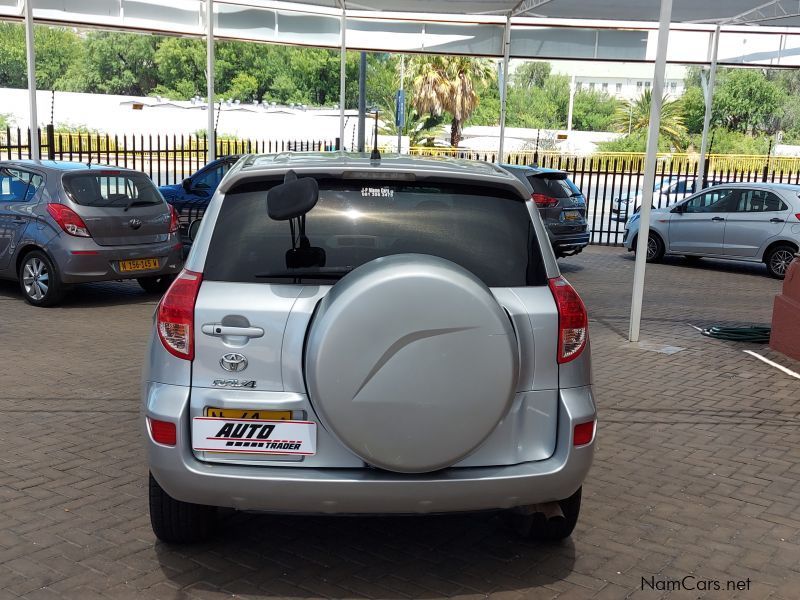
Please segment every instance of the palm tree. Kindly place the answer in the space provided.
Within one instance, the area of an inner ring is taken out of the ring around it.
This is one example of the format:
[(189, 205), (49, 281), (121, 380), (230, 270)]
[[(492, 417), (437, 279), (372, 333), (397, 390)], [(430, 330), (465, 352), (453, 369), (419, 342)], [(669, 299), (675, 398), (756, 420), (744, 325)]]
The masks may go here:
[[(423, 146), (432, 146), (435, 137), (440, 127), (440, 119), (426, 114), (420, 114), (417, 109), (412, 106), (406, 108), (404, 125), (400, 130), (400, 134), (409, 136), (409, 144), (412, 147)], [(382, 113), (390, 116), (383, 123), (379, 130), (381, 134), (388, 135), (396, 137), (398, 133), (398, 128), (395, 123), (395, 106), (383, 107)]]
[(457, 147), (460, 142), (463, 123), (470, 117), (479, 104), (478, 90), (493, 81), (496, 75), (493, 62), (486, 59), (457, 56), (418, 56), (411, 59), (409, 66), (409, 76), (414, 94), (413, 104), (419, 113), (437, 116), (447, 113), (451, 116), (451, 147)]
[[(649, 128), (650, 114), (650, 108), (652, 100), (652, 93), (650, 89), (646, 89), (640, 97), (634, 100), (629, 100), (618, 108), (614, 116), (614, 124), (617, 131), (629, 134), (636, 132), (645, 131)], [(662, 100), (659, 135), (667, 138), (675, 148), (681, 149), (686, 133), (680, 101), (670, 99), (669, 95), (665, 93)]]

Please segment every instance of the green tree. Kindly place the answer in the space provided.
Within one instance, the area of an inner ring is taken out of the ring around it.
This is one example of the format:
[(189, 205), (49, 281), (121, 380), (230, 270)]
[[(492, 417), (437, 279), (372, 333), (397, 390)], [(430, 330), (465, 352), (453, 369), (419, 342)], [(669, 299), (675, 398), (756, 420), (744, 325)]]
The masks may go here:
[(409, 61), (409, 74), (414, 94), (413, 105), (421, 113), (427, 113), (437, 116), (447, 113), (451, 116), (451, 130), (450, 143), (452, 147), (457, 147), (460, 142), (463, 123), (470, 117), (480, 102), (478, 92), (495, 79), (494, 65), (490, 60), (461, 56), (416, 56)]
[(164, 38), (159, 43), (153, 55), (159, 85), (151, 91), (171, 98), (185, 100), (197, 95), (205, 97), (207, 88), (206, 75), (206, 49), (204, 41), (198, 39), (180, 38)]
[(513, 75), (512, 82), (513, 86), (519, 88), (542, 88), (551, 75), (551, 66), (549, 62), (537, 61), (528, 61), (517, 68)]
[(24, 30), (21, 24), (0, 22), (0, 87), (22, 88), (27, 86), (25, 43)]
[[(649, 129), (652, 92), (647, 88), (639, 98), (627, 102), (619, 107), (615, 113), (613, 120), (616, 130), (624, 133), (645, 132)], [(683, 149), (686, 130), (683, 119), (681, 103), (671, 99), (665, 93), (662, 101), (659, 132), (659, 137), (664, 137), (677, 149)]]
[[(36, 68), (37, 88), (42, 89), (62, 89), (62, 80), (69, 67), (82, 59), (83, 47), (80, 39), (71, 29), (36, 25), (34, 29), (34, 38), (36, 57)], [(27, 88), (27, 65), (25, 45), (25, 33), (23, 25), (14, 23), (0, 23), (0, 87)]]
[(615, 116), (619, 106), (619, 101), (603, 92), (589, 91), (583, 90), (575, 93), (573, 112), (573, 129), (580, 131), (607, 131), (612, 128)]
[(84, 43), (83, 58), (69, 68), (62, 82), (62, 87), (67, 91), (145, 96), (149, 94), (159, 83), (158, 71), (155, 62), (155, 53), (161, 38), (149, 35), (94, 31), (87, 34)]
[(713, 111), (719, 121), (725, 125), (728, 129), (745, 133), (754, 133), (760, 130), (774, 131), (778, 123), (774, 118), (783, 102), (784, 96), (780, 87), (769, 81), (762, 71), (753, 69), (728, 69), (720, 73), (718, 80), (719, 84), (714, 96)]
[(244, 102), (248, 102), (258, 98), (258, 81), (255, 76), (248, 73), (239, 73), (232, 80), (230, 86), (224, 94), (225, 97)]
[(35, 43), (37, 88), (44, 89), (58, 90), (62, 89), (63, 79), (71, 66), (83, 61), (84, 48), (80, 39), (73, 30), (61, 27), (36, 26), (34, 35)]
[(688, 133), (694, 134), (698, 133), (702, 133), (704, 123), (705, 111), (705, 100), (702, 88), (698, 86), (687, 87), (683, 95), (680, 100), (683, 119)]

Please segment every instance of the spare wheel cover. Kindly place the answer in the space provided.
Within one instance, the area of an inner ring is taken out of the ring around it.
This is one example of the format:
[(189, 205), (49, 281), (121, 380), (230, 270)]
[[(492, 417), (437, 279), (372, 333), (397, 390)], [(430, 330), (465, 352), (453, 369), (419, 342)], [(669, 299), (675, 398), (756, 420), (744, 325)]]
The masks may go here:
[(367, 463), (387, 470), (410, 473), (432, 471), (454, 464), (480, 445), (507, 413), (514, 397), (518, 373), (517, 341), (508, 316), (485, 285), (471, 273), (450, 261), (429, 255), (403, 254), (376, 259), (358, 268), (340, 280), (321, 301), (310, 327), (305, 360), (305, 372), (311, 403), (325, 426), (344, 444)]

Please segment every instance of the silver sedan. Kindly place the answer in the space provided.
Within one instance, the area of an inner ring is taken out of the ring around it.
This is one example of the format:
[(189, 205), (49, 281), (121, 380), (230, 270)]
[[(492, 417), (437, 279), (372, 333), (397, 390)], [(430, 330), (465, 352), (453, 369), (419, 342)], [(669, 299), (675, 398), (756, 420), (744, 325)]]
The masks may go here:
[[(652, 210), (651, 225), (647, 248), (647, 262), (657, 262), (665, 255), (684, 255), (688, 257), (709, 257), (765, 263), (770, 276), (782, 279), (790, 263), (800, 247), (800, 185), (762, 183), (732, 183), (717, 186), (702, 191), (673, 206)], [(637, 213), (627, 221), (623, 243), (628, 250), (635, 252), (641, 216)]]

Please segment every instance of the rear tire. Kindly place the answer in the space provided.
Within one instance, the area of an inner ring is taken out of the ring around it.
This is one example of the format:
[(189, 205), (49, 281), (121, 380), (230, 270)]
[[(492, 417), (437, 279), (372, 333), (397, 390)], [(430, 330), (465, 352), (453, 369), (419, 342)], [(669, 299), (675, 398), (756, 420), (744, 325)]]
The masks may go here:
[(164, 294), (175, 279), (175, 275), (162, 275), (160, 276), (154, 276), (137, 278), (137, 281), (144, 291), (155, 294)]
[(183, 544), (202, 541), (208, 538), (212, 533), (216, 515), (215, 507), (189, 503), (176, 500), (171, 497), (162, 489), (153, 476), (149, 473), (149, 504), (152, 529), (157, 538), (163, 542), (168, 543)]
[(764, 259), (770, 276), (777, 279), (784, 279), (785, 275), (790, 263), (793, 261), (796, 249), (788, 244), (780, 244), (770, 249)]
[(557, 542), (570, 536), (574, 530), (580, 513), (582, 488), (580, 488), (571, 496), (558, 502), (564, 515), (564, 519), (556, 519), (546, 520), (543, 514), (539, 513), (525, 515), (513, 514), (513, 524), (519, 533), (532, 540), (543, 542)]
[(19, 266), (18, 277), (21, 290), (26, 301), (33, 306), (42, 307), (53, 307), (63, 299), (65, 288), (53, 263), (43, 251), (33, 250), (24, 256)]

